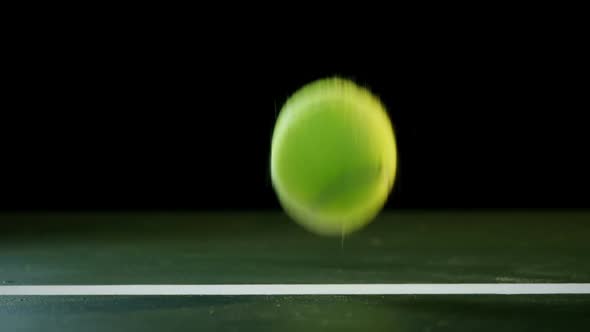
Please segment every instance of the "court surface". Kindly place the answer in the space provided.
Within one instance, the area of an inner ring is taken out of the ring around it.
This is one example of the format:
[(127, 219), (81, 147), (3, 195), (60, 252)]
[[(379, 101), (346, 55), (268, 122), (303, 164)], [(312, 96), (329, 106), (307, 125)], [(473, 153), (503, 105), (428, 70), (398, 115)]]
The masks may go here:
[[(443, 211), (435, 212), (384, 212), (366, 229), (343, 239), (318, 237), (303, 230), (280, 212), (208, 213), (75, 213), (0, 214), (0, 294), (3, 287), (39, 285), (51, 286), (66, 285), (239, 285), (327, 285), (472, 284), (537, 284), (590, 283), (590, 211)], [(0, 331), (317, 331), (536, 331), (585, 330), (590, 324), (590, 294), (541, 294), (499, 295), (495, 294), (313, 295), (252, 295), (0, 295)]]

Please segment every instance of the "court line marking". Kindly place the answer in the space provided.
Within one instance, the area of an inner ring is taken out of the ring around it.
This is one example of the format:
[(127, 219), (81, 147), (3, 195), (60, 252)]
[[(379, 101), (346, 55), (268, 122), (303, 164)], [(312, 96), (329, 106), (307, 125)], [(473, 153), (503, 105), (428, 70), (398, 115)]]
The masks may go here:
[(82, 295), (86, 296), (101, 295), (200, 295), (213, 296), (264, 295), (469, 295), (492, 294), (514, 295), (525, 294), (529, 295), (540, 294), (590, 294), (590, 283), (484, 283), (474, 284), (466, 283), (464, 284), (239, 284), (175, 285), (20, 285), (0, 286), (0, 296), (14, 295), (18, 296), (35, 295), (43, 296), (58, 295)]

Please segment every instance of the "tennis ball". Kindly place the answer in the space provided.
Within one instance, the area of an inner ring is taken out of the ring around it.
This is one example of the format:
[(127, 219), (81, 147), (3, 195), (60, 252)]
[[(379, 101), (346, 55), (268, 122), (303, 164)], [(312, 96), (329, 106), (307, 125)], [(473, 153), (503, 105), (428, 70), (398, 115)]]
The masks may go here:
[(367, 89), (350, 80), (337, 77), (331, 77), (318, 80), (305, 85), (288, 98), (280, 111), (272, 134), (271, 153), (271, 177), (272, 185), (281, 205), (290, 217), (309, 231), (321, 235), (344, 235), (359, 230), (371, 222), (382, 209), (393, 187), (397, 164), (397, 149), (393, 127), (383, 104)]

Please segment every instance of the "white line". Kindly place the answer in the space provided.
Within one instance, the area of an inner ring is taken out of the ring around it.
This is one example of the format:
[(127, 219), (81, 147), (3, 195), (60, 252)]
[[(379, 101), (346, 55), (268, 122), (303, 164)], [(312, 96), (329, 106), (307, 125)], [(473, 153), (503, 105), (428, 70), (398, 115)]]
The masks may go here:
[(24, 285), (0, 286), (0, 296), (13, 295), (19, 296), (30, 295), (83, 295), (87, 296), (98, 295), (207, 295), (212, 296), (261, 295), (436, 295), (463, 294), (467, 295), (488, 294), (502, 294), (506, 295), (529, 294), (590, 294), (590, 283), (527, 283), (500, 283), (498, 284), (259, 284), (207, 285)]

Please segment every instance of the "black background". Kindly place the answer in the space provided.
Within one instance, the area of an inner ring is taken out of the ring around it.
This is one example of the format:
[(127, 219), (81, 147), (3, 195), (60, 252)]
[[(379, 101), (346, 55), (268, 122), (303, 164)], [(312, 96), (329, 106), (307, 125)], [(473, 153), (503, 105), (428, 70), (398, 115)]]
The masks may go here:
[(9, 68), (13, 71), (3, 108), (0, 207), (4, 210), (55, 210), (180, 209), (185, 210), (280, 209), (270, 183), (269, 155), (273, 124), (283, 102), (295, 89), (315, 79), (335, 75), (350, 78), (376, 92), (386, 105), (396, 130), (399, 152), (399, 173), (386, 208), (546, 208), (587, 207), (588, 168), (585, 160), (588, 148), (586, 107), (578, 103), (583, 78), (574, 62), (577, 45), (543, 30), (504, 31), (475, 29), (450, 30), (432, 27), (423, 31), (326, 38), (320, 34), (318, 39), (275, 36), (257, 40), (255, 32), (239, 34), (234, 30), (216, 37), (194, 32), (175, 37), (148, 33), (110, 33), (106, 38), (101, 31), (65, 35), (37, 32), (15, 52)]

